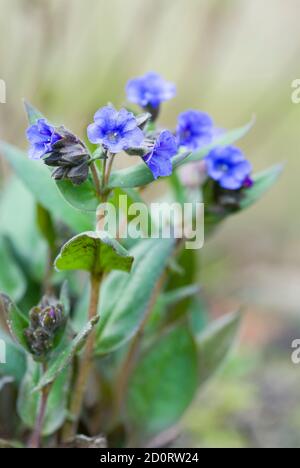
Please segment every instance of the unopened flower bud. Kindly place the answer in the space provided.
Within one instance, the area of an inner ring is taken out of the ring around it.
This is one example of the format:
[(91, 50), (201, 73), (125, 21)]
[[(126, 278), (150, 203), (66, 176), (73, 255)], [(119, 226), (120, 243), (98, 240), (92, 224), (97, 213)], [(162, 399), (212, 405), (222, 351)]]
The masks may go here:
[(51, 167), (56, 167), (52, 175), (55, 180), (69, 179), (74, 185), (79, 185), (87, 179), (89, 171), (89, 164), (90, 156), (88, 150), (82, 141), (80, 140), (74, 135), (63, 127), (60, 127), (57, 131), (61, 137), (58, 141), (53, 144), (51, 151), (44, 160), (45, 164)]
[(64, 329), (65, 324), (65, 320), (63, 306), (59, 303), (46, 297), (44, 297), (39, 305), (33, 308), (29, 313), (30, 325), (25, 331), (25, 335), (29, 346), (33, 354), (36, 358), (41, 359), (45, 358), (49, 352), (53, 349), (55, 339), (58, 332)]

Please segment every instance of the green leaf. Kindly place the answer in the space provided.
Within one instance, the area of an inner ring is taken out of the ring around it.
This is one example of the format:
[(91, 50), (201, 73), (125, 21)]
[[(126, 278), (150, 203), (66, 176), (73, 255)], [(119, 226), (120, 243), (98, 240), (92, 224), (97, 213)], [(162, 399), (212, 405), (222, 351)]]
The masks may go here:
[(35, 124), (39, 119), (45, 119), (45, 118), (42, 113), (28, 102), (25, 100), (24, 99), (24, 103), (25, 111), (26, 111), (29, 123), (31, 125)]
[[(181, 153), (177, 154), (172, 160), (174, 169), (184, 164), (195, 161), (198, 161), (202, 159), (214, 148), (220, 146), (226, 146), (232, 144), (247, 134), (253, 125), (253, 119), (250, 123), (240, 128), (225, 133), (220, 136), (211, 144), (204, 147), (199, 151), (192, 153), (189, 155)], [(113, 172), (110, 179), (109, 184), (109, 188), (130, 188), (143, 186), (153, 182), (154, 179), (152, 174), (148, 167), (144, 164), (139, 164), (136, 166)]]
[(0, 151), (8, 163), (11, 165), (15, 172), (25, 185), (32, 193), (37, 201), (57, 219), (58, 218), (69, 226), (76, 232), (82, 231), (91, 228), (92, 224), (91, 217), (86, 213), (80, 212), (74, 209), (62, 198), (54, 181), (51, 177), (50, 173), (46, 166), (40, 161), (30, 160), (26, 154), (17, 148), (5, 142), (0, 142)]
[(22, 313), (13, 301), (9, 297), (4, 294), (0, 294), (0, 311), (2, 315), (6, 318), (10, 331), (13, 337), (17, 340), (19, 344), (29, 352), (31, 351), (27, 343), (24, 333), (25, 329), (28, 328), (29, 324), (28, 318)]
[(53, 249), (55, 245), (56, 238), (56, 234), (54, 225), (50, 212), (41, 205), (38, 203), (36, 206), (36, 215), (37, 223), (39, 230), (41, 234), (47, 242), (51, 250), (52, 249)]
[(69, 281), (65, 280), (61, 288), (59, 300), (60, 302), (64, 307), (64, 313), (65, 317), (68, 317), (70, 313), (71, 308), (71, 304), (69, 290), (68, 282)]
[(55, 266), (59, 271), (68, 270), (83, 270), (98, 274), (116, 269), (117, 270), (130, 271), (134, 260), (122, 246), (119, 242), (114, 239), (106, 232), (94, 232), (90, 231), (77, 235), (65, 244), (55, 262)]
[[(198, 267), (197, 262), (197, 257), (194, 250), (190, 249), (182, 249), (178, 256), (177, 265), (181, 273), (175, 272), (171, 272), (168, 277), (167, 291), (171, 293), (175, 290), (179, 290), (182, 288), (189, 287), (190, 283), (196, 283)], [(182, 301), (173, 307), (168, 314), (168, 318), (170, 322), (173, 322), (182, 316), (185, 315), (191, 302), (191, 297), (186, 297), (186, 299)]]
[[(190, 299), (199, 293), (200, 287), (196, 284), (183, 287), (162, 293), (158, 298), (152, 312), (147, 324), (146, 330), (148, 334), (152, 334), (165, 327), (178, 320), (182, 316), (174, 316), (173, 312), (176, 305), (186, 303), (186, 299)], [(184, 314), (188, 313), (188, 308), (184, 305)]]
[(210, 179), (207, 181), (204, 187), (205, 213), (205, 236), (207, 237), (214, 232), (217, 227), (229, 216), (237, 214), (253, 205), (262, 198), (265, 193), (275, 184), (283, 170), (283, 165), (277, 165), (253, 176), (254, 185), (250, 188), (244, 189), (239, 192), (233, 192), (233, 198), (236, 194), (237, 199), (236, 206), (225, 208), (222, 210), (210, 209), (215, 205), (214, 182)]
[(259, 200), (277, 181), (281, 174), (283, 170), (283, 165), (279, 164), (264, 171), (255, 175), (253, 179), (254, 179), (254, 185), (250, 188), (245, 191), (245, 196), (241, 203), (241, 209), (247, 208), (251, 206)]
[(174, 240), (168, 239), (144, 239), (135, 248), (130, 251), (135, 259), (134, 265), (130, 275), (117, 272), (113, 272), (103, 284), (99, 311), (101, 316), (101, 319), (97, 328), (97, 334), (95, 352), (100, 355), (108, 353), (116, 349), (127, 342), (136, 332), (150, 303), (155, 287), (166, 267), (168, 259), (172, 254), (175, 245)]
[(203, 332), (209, 323), (209, 314), (208, 307), (204, 299), (199, 295), (194, 296), (192, 300), (188, 306), (187, 314), (189, 319), (190, 326), (193, 331), (193, 333), (197, 335)]
[[(27, 371), (22, 383), (19, 394), (17, 405), (18, 413), (24, 424), (29, 428), (34, 428), (38, 414), (41, 402), (41, 394), (34, 391), (34, 389), (41, 377), (41, 365), (33, 361), (33, 360), (30, 356), (28, 359)], [(69, 370), (65, 370), (58, 377), (54, 383), (50, 391), (47, 403), (46, 412), (44, 420), (42, 433), (44, 437), (52, 434), (60, 428), (64, 422), (67, 414), (68, 390), (69, 390), (70, 374)]]
[(236, 342), (237, 335), (240, 327), (241, 317), (241, 313), (232, 313), (220, 318), (207, 327), (205, 331), (197, 337), (197, 342), (199, 357), (199, 379), (200, 385), (206, 382), (209, 378), (215, 374), (224, 363), (228, 357)]
[(187, 201), (186, 187), (183, 184), (180, 178), (176, 172), (173, 172), (171, 176), (169, 177), (169, 181), (176, 201), (182, 205)]
[(4, 292), (9, 296), (14, 297), (17, 302), (23, 297), (26, 287), (26, 280), (23, 273), (16, 263), (11, 252), (10, 245), (7, 240), (4, 236), (0, 235), (0, 256), (1, 260), (0, 265), (0, 290)]
[(162, 295), (161, 299), (164, 304), (164, 305), (168, 307), (184, 300), (185, 299), (193, 297), (194, 295), (199, 293), (200, 289), (199, 285), (195, 284), (183, 287), (173, 290), (166, 292)]
[[(32, 194), (16, 176), (12, 176), (2, 192), (0, 200), (0, 233), (7, 239), (10, 246), (9, 251), (13, 254), (15, 263), (20, 267), (29, 282), (34, 278), (36, 283), (40, 282), (45, 270), (47, 255), (47, 246), (41, 237), (36, 224), (36, 204)], [(33, 291), (32, 285), (28, 284), (27, 293), (31, 294)], [(18, 295), (10, 294), (15, 300), (19, 301)]]
[(48, 369), (35, 386), (34, 391), (38, 391), (47, 386), (54, 381), (65, 368), (68, 367), (76, 353), (80, 350), (86, 341), (88, 337), (92, 332), (95, 326), (99, 320), (99, 315), (87, 323), (83, 330), (69, 343), (64, 345), (58, 354), (51, 359), (48, 365)]
[(71, 181), (67, 180), (57, 181), (56, 184), (61, 194), (70, 205), (74, 208), (78, 210), (90, 212), (95, 212), (100, 202), (98, 195), (91, 177), (89, 177), (85, 182), (80, 185), (73, 185)]
[(197, 349), (193, 338), (189, 330), (181, 325), (160, 338), (142, 355), (130, 379), (126, 406), (128, 419), (139, 432), (148, 435), (158, 433), (177, 423), (192, 401), (197, 389)]
[(18, 383), (20, 383), (24, 375), (26, 368), (26, 360), (24, 351), (12, 341), (10, 337), (2, 330), (0, 328), (0, 340), (5, 343), (6, 353), (5, 351), (6, 363), (0, 363), (0, 376), (7, 376), (11, 377)]

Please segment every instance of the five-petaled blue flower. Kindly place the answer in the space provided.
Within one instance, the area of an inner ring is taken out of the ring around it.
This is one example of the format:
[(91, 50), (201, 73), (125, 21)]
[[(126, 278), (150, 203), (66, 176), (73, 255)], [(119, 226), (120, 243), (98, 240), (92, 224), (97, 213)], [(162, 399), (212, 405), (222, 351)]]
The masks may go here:
[(150, 153), (144, 156), (143, 159), (144, 161), (151, 171), (155, 179), (161, 176), (168, 176), (172, 174), (172, 157), (178, 152), (178, 147), (176, 139), (172, 133), (167, 130), (165, 130), (160, 133)]
[(139, 147), (144, 139), (144, 135), (142, 131), (138, 126), (137, 121), (133, 113), (129, 112), (125, 109), (122, 109), (118, 112), (113, 106), (109, 105), (98, 110), (94, 117), (94, 123), (89, 125), (87, 130), (88, 138), (92, 143), (101, 144), (104, 148), (112, 153), (117, 153), (132, 147)]
[(187, 151), (194, 151), (200, 149), (203, 145), (211, 143), (214, 135), (214, 131), (213, 122), (211, 118), (208, 114), (195, 110), (188, 110), (188, 111), (181, 113), (178, 118), (177, 132), (177, 136), (180, 146), (184, 147)]
[(26, 133), (27, 138), (31, 145), (29, 152), (29, 157), (32, 159), (39, 159), (48, 153), (52, 152), (52, 147), (61, 137), (56, 131), (54, 127), (50, 125), (45, 119), (39, 119), (36, 124), (31, 125), (27, 130)]
[(176, 87), (173, 83), (166, 81), (158, 74), (154, 72), (149, 72), (143, 76), (130, 80), (127, 84), (126, 91), (128, 100), (140, 106), (145, 109), (154, 108), (154, 109), (158, 108), (161, 103), (174, 97), (176, 93)]
[(212, 150), (206, 157), (207, 173), (213, 180), (217, 181), (222, 188), (229, 190), (237, 190), (248, 186), (251, 180), (250, 175), (252, 171), (252, 167), (249, 161), (245, 157), (241, 150), (237, 148), (229, 146), (230, 147), (219, 147)]

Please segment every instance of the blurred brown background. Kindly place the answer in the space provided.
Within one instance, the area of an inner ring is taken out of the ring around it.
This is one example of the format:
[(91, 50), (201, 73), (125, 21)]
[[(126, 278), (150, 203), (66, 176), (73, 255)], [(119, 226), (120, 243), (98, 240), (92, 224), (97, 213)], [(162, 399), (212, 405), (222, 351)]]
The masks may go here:
[[(300, 76), (300, 59), (299, 0), (191, 0), (0, 0), (0, 76), (7, 84), (7, 104), (0, 104), (0, 137), (25, 147), (24, 131), (26, 126), (21, 100), (24, 96), (51, 118), (83, 134), (95, 110), (109, 101), (120, 106), (125, 100), (124, 86), (129, 78), (153, 69), (178, 85), (178, 97), (164, 106), (162, 120), (165, 125), (175, 126), (177, 114), (187, 108), (197, 108), (210, 113), (219, 127), (232, 128), (245, 124), (255, 114), (257, 119), (254, 129), (240, 144), (257, 171), (281, 161), (287, 162), (284, 175), (276, 187), (256, 206), (228, 222), (202, 252), (203, 264), (201, 275), (214, 316), (243, 304), (247, 306), (241, 348), (230, 369), (212, 385), (209, 395), (201, 395), (197, 408), (186, 419), (186, 435), (180, 443), (198, 446), (277, 446), (300, 445), (300, 401), (297, 390), (300, 380), (300, 367), (290, 364), (291, 340), (300, 337), (299, 314), (300, 218), (298, 214), (300, 158), (298, 153), (300, 106), (291, 102), (292, 81)], [(1, 165), (1, 182), (6, 183), (8, 171), (2, 160)]]

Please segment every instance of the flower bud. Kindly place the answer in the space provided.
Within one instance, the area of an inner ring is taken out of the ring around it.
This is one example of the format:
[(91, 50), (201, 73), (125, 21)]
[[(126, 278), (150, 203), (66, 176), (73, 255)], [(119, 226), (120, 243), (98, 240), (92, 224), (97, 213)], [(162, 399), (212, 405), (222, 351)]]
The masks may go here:
[(204, 192), (205, 202), (207, 206), (208, 211), (217, 215), (223, 216), (231, 214), (239, 211), (241, 207), (241, 203), (245, 196), (245, 192), (247, 189), (247, 187), (242, 187), (241, 189), (233, 190), (228, 190), (221, 187), (216, 181), (208, 180), (204, 187)]
[(80, 140), (74, 135), (63, 127), (60, 127), (57, 131), (61, 137), (59, 140), (52, 145), (52, 150), (44, 160), (45, 164), (51, 167), (56, 167), (51, 176), (56, 180), (69, 179), (74, 185), (79, 185), (85, 181), (88, 177), (90, 156), (88, 150), (82, 141)]
[(64, 329), (65, 323), (63, 305), (47, 297), (44, 297), (39, 305), (32, 309), (29, 314), (30, 324), (24, 333), (33, 355), (38, 359), (42, 359), (46, 358), (48, 353), (52, 350), (58, 333)]

